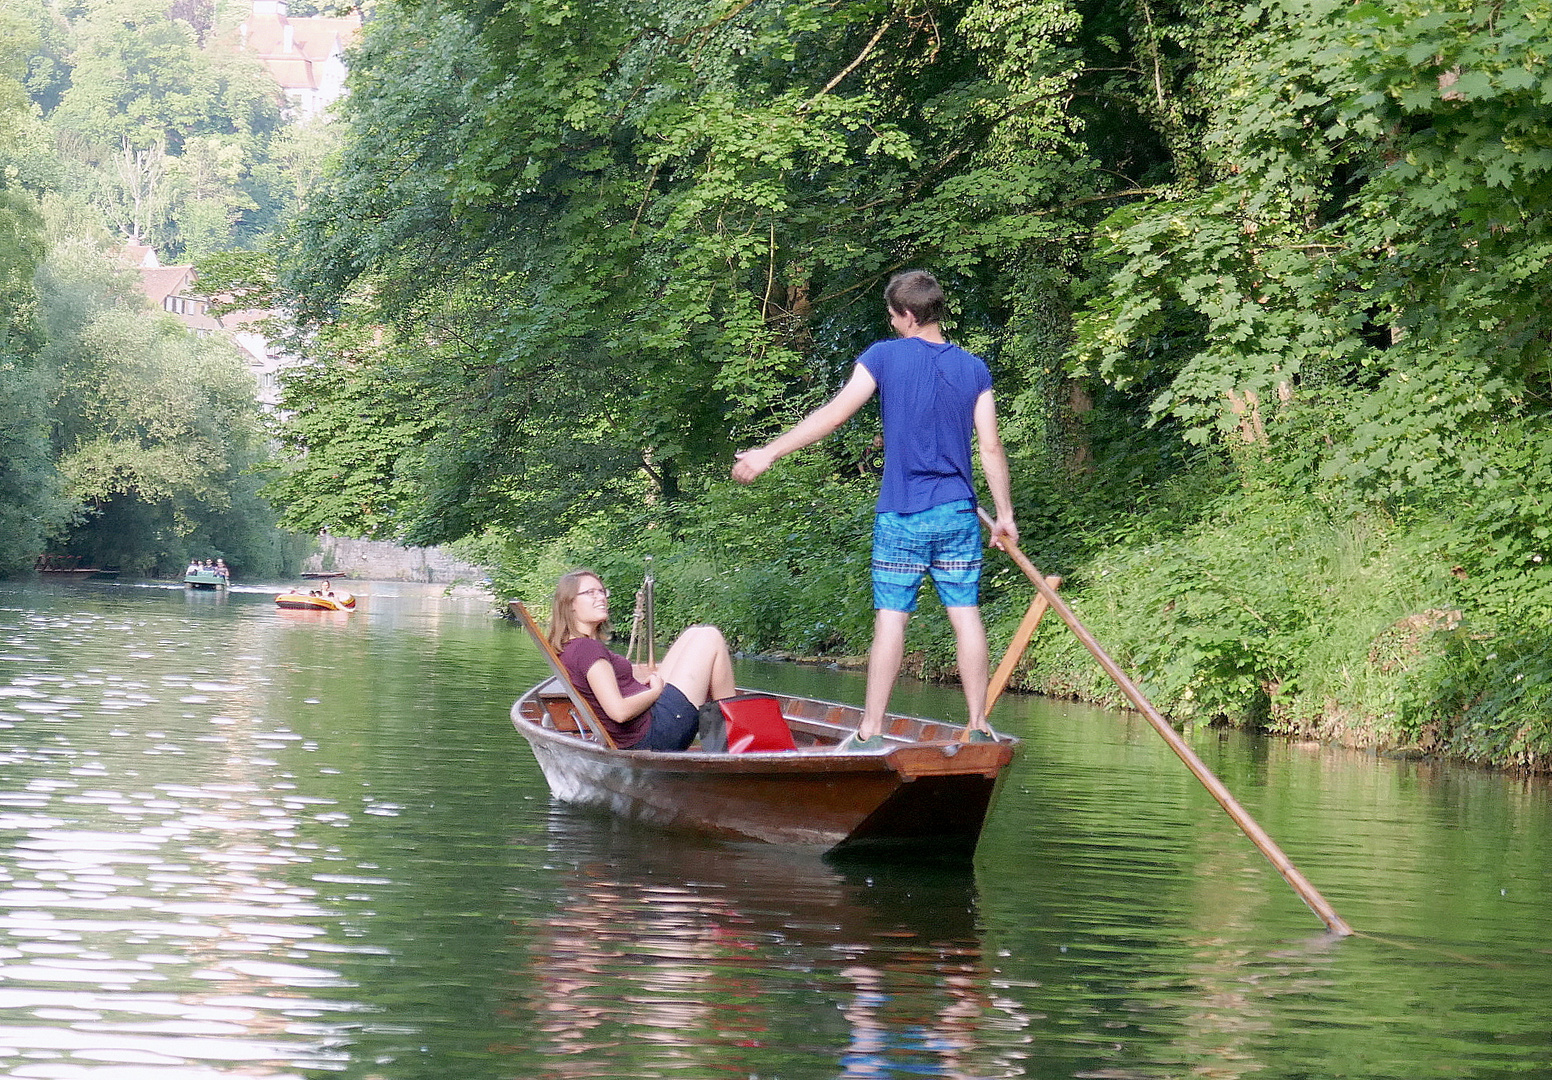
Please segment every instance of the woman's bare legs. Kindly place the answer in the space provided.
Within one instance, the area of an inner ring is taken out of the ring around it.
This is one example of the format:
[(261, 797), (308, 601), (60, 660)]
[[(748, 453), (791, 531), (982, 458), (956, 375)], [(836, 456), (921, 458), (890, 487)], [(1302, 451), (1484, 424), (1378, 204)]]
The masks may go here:
[(658, 664), (658, 671), (664, 681), (677, 687), (694, 706), (699, 706), (709, 699), (729, 697), (735, 693), (732, 660), (723, 635), (717, 627), (707, 624), (690, 626), (678, 637)]

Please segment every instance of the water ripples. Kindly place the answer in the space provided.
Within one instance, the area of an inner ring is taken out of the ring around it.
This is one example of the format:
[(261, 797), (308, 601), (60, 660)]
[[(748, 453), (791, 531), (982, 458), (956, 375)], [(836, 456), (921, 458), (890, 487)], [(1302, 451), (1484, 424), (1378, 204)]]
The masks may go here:
[[(0, 585), (0, 1074), (66, 1080), (195, 1080), (339, 1076), (482, 1080), (733, 1076), (780, 1080), (892, 1080), (897, 1077), (1287, 1080), (1318, 1076), (1530, 1075), (1551, 1053), (1541, 1004), (1552, 990), (1552, 951), (1545, 945), (1552, 825), (1546, 786), (1197, 732), (1195, 748), (1363, 936), (1335, 943), (1139, 719), (1013, 699), (998, 707), (1027, 743), (994, 812), (976, 867), (831, 865), (806, 852), (690, 841), (551, 804), (530, 756), (503, 717), (513, 694), (541, 676), (542, 663), (483, 611), (456, 612), (433, 592), (398, 605), (378, 596), (348, 620), (281, 617), (266, 594), (187, 598), (173, 590), (74, 589), (17, 597)], [(850, 675), (788, 666), (753, 672), (755, 682), (833, 698)], [(952, 715), (963, 699), (951, 689), (916, 687), (913, 708)]]
[[(185, 1080), (214, 1076), (293, 1077), (298, 1070), (339, 1069), (348, 1058), (342, 1047), (365, 1007), (335, 960), (382, 951), (342, 939), (337, 912), (321, 902), (312, 871), (331, 857), (300, 838), (306, 827), (330, 823), (336, 799), (304, 796), (277, 758), (308, 746), (308, 739), (265, 716), (262, 701), (271, 679), (257, 665), (236, 676), (188, 669), (209, 657), (240, 667), (258, 658), (229, 656), (185, 627), (179, 636), (156, 637), (142, 619), (121, 620), (84, 613), (44, 616), (0, 614), (0, 762), (11, 790), (0, 792), (0, 1067), (14, 1077)], [(189, 665), (182, 671), (157, 670), (171, 659)]]

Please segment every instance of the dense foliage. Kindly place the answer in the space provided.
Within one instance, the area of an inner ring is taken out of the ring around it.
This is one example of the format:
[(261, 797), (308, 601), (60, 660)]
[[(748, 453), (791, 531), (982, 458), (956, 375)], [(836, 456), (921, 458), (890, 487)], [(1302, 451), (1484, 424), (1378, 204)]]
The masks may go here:
[[(1319, 731), (1536, 765), (1552, 750), (1535, 627), (1546, 623), (1546, 345), (1547, 13), (1537, 2), (1443, 11), (1412, 4), (1098, 4), (973, 0), (928, 4), (423, 2), (383, 4), (355, 64), (344, 153), (291, 232), (279, 284), (317, 326), (373, 328), (294, 386), (297, 520), (429, 540), (473, 536), (512, 559), (515, 586), (536, 598), (556, 571), (581, 558), (628, 582), (653, 553), (670, 618), (716, 617), (744, 646), (845, 654), (866, 647), (865, 560), (873, 419), (746, 491), (725, 481), (731, 450), (781, 427), (835, 388), (859, 347), (882, 332), (877, 289), (891, 269), (918, 264), (939, 272), (957, 303), (955, 337), (988, 357), (997, 376), (1029, 550), (1066, 576), (1078, 607), (1173, 715)], [(1107, 692), (1071, 642), (1048, 633), (1023, 678), (1031, 687), (1098, 698)], [(1004, 565), (987, 582), (990, 610), (1011, 623), (1028, 594)], [(917, 620), (923, 673), (944, 670), (941, 620)]]
[(273, 228), (300, 189), (290, 178), (308, 173), (326, 140), (281, 125), (282, 95), (254, 58), (235, 47), (235, 8), (109, 0), (61, 6), (38, 0), (17, 0), (0, 13), (0, 574), (28, 570), (40, 553), (71, 555), (130, 573), (179, 573), (191, 557), (223, 557), (241, 573), (273, 575), (294, 561), (299, 544), (278, 531), (255, 471), (269, 453), (251, 375), (230, 340), (196, 337), (172, 317), (150, 309), (131, 269), (120, 257), (128, 240), (156, 247), (165, 264), (257, 242)]
[[(1450, 10), (1402, 1), (1383, 4), (1288, 4), (1243, 13), (1260, 44), (1203, 131), (1216, 178), (1168, 200), (1135, 204), (1108, 220), (1096, 250), (1107, 288), (1080, 321), (1079, 367), (1121, 387), (1144, 388), (1152, 416), (1177, 423), (1188, 441), (1225, 444), (1242, 476), (1227, 535), (1214, 526), (1165, 563), (1185, 569), (1209, 553), (1217, 581), (1152, 625), (1186, 630), (1188, 644), (1162, 663), (1191, 677), (1166, 680), (1172, 693), (1208, 692), (1219, 710), (1265, 695), (1281, 723), (1348, 722), (1353, 711), (1379, 720), (1382, 739), (1444, 745), (1480, 757), (1544, 764), (1552, 739), (1541, 675), (1524, 668), (1552, 609), (1548, 564), (1548, 325), (1543, 301), (1552, 249), (1552, 129), (1546, 124), (1548, 8), (1536, 2)], [(1255, 566), (1288, 543), (1272, 590)], [(1270, 618), (1246, 618), (1265, 600)]]
[[(321, 325), (345, 317), (372, 321), (390, 333), (378, 360), (345, 359), (400, 387), (392, 419), (374, 409), (361, 422), (400, 428), (405, 453), (372, 455), (384, 493), (409, 483), (425, 491), (388, 525), (365, 514), (344, 524), (432, 541), (493, 527), (545, 538), (601, 512), (628, 511), (650, 497), (669, 511), (725, 471), (732, 448), (820, 400), (847, 370), (854, 352), (884, 328), (877, 293), (885, 274), (909, 262), (930, 262), (976, 304), (961, 311), (961, 328), (994, 354), (1013, 348), (1010, 319), (1034, 319), (1058, 303), (1079, 217), (1061, 204), (1091, 190), (1082, 178), (1087, 162), (1060, 107), (1063, 44), (1073, 20), (1057, 6), (897, 11), (885, 4), (514, 4), (493, 12), (483, 4), (384, 4), (354, 62), (346, 153), (292, 230), (281, 282), (303, 314)], [(342, 414), (349, 383), (312, 377), (298, 407)], [(309, 485), (321, 507), (345, 502), (336, 486), (351, 482), (323, 463)], [(841, 458), (862, 459), (870, 433), (845, 443)], [(1025, 48), (1015, 64), (1002, 44), (1015, 31)], [(423, 446), (414, 434), (426, 416), (437, 423)], [(1018, 365), (1001, 364), (1012, 386), (1028, 378)]]

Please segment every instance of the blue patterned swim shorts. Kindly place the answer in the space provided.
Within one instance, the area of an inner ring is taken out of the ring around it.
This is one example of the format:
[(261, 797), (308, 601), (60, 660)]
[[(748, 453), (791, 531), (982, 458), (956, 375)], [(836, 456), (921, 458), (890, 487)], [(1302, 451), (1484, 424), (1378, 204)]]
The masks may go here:
[(887, 512), (876, 514), (871, 568), (875, 609), (914, 612), (922, 578), (930, 572), (940, 600), (947, 607), (978, 606), (983, 550), (980, 526), (973, 501), (959, 500), (910, 514)]

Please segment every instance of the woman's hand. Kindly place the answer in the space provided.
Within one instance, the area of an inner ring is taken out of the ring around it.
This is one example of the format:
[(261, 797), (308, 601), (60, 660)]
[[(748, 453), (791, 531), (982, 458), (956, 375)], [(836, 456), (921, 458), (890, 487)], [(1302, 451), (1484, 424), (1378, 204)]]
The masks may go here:
[(660, 694), (664, 685), (662, 676), (654, 671), (648, 673), (643, 681), (647, 688), (628, 697), (623, 696), (609, 661), (601, 658), (587, 669), (587, 680), (599, 704), (608, 717), (617, 723), (625, 723), (651, 708)]

